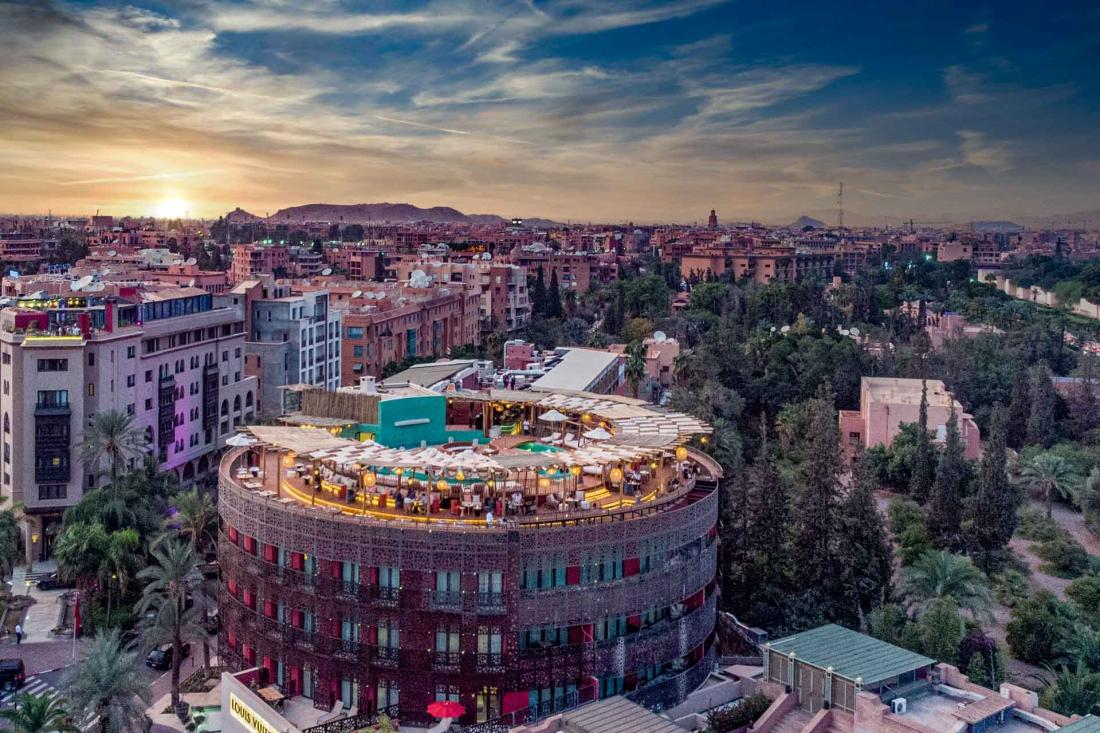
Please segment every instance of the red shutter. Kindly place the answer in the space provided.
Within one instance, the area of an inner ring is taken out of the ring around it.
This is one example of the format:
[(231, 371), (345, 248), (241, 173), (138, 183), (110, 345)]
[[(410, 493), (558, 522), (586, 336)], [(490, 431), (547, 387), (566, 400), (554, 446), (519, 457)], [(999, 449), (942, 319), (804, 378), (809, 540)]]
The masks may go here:
[(238, 542), (238, 531), (234, 526), (229, 526), (228, 530), (228, 534), (229, 540), (235, 544)]
[(640, 559), (637, 557), (629, 557), (624, 560), (624, 577), (628, 577), (640, 574)]
[(294, 552), (291, 556), (291, 565), (292, 569), (297, 570), (302, 570), (304, 567), (304, 557), (302, 553)]
[(274, 618), (274, 605), (273, 601), (269, 600), (265, 600), (263, 606), (263, 613), (265, 617), (270, 618)]
[(571, 566), (567, 566), (566, 571), (566, 585), (576, 585), (580, 583), (580, 565), (573, 565)]
[(334, 560), (332, 564), (331, 570), (333, 579), (338, 580), (342, 579), (342, 561)]

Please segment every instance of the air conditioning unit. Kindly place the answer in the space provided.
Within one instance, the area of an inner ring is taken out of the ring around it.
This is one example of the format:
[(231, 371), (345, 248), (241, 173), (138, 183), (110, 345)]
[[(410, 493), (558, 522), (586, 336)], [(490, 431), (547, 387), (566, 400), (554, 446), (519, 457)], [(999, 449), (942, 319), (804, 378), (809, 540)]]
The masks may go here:
[(894, 698), (891, 702), (891, 709), (893, 714), (904, 714), (907, 709), (907, 702), (905, 698)]

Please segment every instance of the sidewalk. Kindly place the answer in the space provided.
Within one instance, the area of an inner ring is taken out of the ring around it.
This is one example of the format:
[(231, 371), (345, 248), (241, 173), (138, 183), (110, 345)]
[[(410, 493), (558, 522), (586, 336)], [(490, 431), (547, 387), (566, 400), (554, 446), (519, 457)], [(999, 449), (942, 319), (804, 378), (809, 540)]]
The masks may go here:
[[(60, 590), (43, 591), (33, 585), (27, 586), (27, 572), (25, 566), (20, 566), (14, 570), (12, 578), (12, 592), (16, 595), (29, 595), (35, 602), (27, 609), (22, 624), (24, 632), (23, 643), (52, 642), (60, 641), (48, 633), (56, 627), (61, 611), (61, 596), (66, 591)], [(33, 575), (37, 575), (54, 571), (45, 567), (48, 563), (37, 563)]]

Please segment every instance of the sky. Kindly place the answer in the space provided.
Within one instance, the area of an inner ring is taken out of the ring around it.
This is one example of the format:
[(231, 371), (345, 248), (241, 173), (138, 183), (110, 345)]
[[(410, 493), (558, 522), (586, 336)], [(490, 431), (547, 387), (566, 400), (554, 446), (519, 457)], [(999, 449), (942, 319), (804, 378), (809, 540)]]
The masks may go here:
[(183, 0), (179, 2), (0, 2), (0, 212), (217, 216), (237, 206), (261, 215), (304, 203), (408, 202), (421, 206), (452, 206), (464, 212), (603, 222), (703, 221), (712, 207), (723, 220), (789, 221), (803, 212), (833, 218), (838, 181), (844, 181), (844, 207), (851, 217), (992, 219), (1100, 210), (1100, 5), (1094, 2), (943, 1), (653, 0), (430, 0), (426, 2), (342, 2), (338, 0)]

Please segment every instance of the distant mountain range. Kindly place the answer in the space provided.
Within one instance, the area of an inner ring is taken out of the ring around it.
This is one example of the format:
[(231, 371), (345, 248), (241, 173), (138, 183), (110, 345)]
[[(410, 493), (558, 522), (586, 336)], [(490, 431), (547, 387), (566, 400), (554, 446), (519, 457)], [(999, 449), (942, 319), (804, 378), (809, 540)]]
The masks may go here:
[(818, 219), (803, 215), (801, 216), (786, 228), (794, 230), (802, 230), (808, 227), (816, 229), (819, 228), (825, 228), (826, 226), (824, 222)]
[[(369, 223), (405, 224), (418, 222), (487, 225), (501, 224), (511, 221), (495, 214), (466, 214), (451, 207), (442, 206), (423, 208), (407, 203), (387, 203), (352, 204), (348, 205), (318, 203), (295, 206), (280, 209), (265, 219), (253, 215), (238, 208), (225, 217), (232, 223), (244, 223), (263, 221), (272, 224), (299, 224), (321, 222), (365, 225)], [(545, 219), (524, 219), (527, 226), (557, 226), (556, 222)]]

